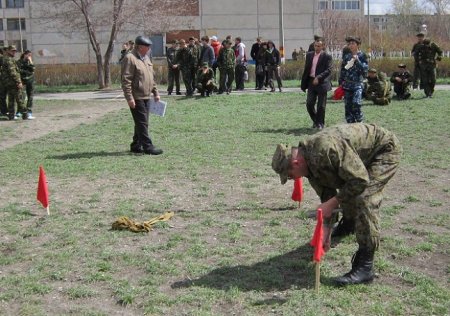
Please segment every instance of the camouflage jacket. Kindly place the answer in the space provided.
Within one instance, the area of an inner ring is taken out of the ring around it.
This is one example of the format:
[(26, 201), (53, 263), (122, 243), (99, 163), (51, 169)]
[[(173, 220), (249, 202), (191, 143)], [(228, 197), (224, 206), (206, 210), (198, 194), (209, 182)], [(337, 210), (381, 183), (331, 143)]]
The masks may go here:
[[(409, 85), (409, 84), (412, 80), (413, 79), (411, 74), (408, 70), (404, 69), (406, 70), (394, 72), (391, 77), (390, 80), (394, 85), (395, 86)], [(398, 81), (394, 79), (398, 76), (401, 80), (402, 78), (402, 82), (398, 82)]]
[(220, 50), (217, 62), (218, 63), (218, 67), (222, 69), (227, 69), (234, 68), (235, 64), (235, 54), (233, 49), (231, 48), (224, 48)]
[(212, 69), (210, 68), (207, 69), (209, 70), (205, 73), (204, 74), (202, 69), (200, 69), (197, 71), (196, 80), (197, 85), (200, 84), (207, 84), (209, 80), (213, 80), (214, 76), (214, 73)]
[(194, 44), (193, 46), (189, 45), (188, 47), (190, 51), (190, 55), (191, 57), (189, 62), (191, 67), (196, 69), (197, 68), (199, 64), (200, 54), (200, 50), (198, 46)]
[(19, 68), (20, 74), (22, 81), (29, 81), (34, 79), (34, 77), (35, 65), (30, 62), (30, 61), (22, 59), (18, 59), (17, 64)]
[(20, 84), (21, 82), (20, 71), (16, 61), (13, 57), (7, 56), (3, 56), (3, 61), (1, 67), (1, 71), (2, 79), (3, 83), (7, 85), (8, 86), (16, 86)]
[(178, 49), (170, 47), (170, 48), (167, 49), (166, 53), (166, 57), (169, 69), (170, 67), (170, 70), (175, 63), (175, 61), (176, 55), (178, 51)]
[(436, 60), (440, 60), (442, 56), (443, 52), (439, 46), (432, 42), (432, 43), (428, 44), (424, 44), (419, 47), (418, 52), (418, 58), (419, 64), (436, 64)]
[(372, 78), (369, 75), (367, 78), (367, 82), (368, 86), (367, 91), (367, 95), (369, 95), (373, 94), (377, 96), (382, 96), (387, 93), (386, 89), (390, 90), (390, 84), (385, 73), (383, 72), (378, 72), (376, 77)]
[[(308, 167), (309, 173), (307, 177), (311, 185), (322, 200), (330, 199), (334, 194), (329, 194), (337, 189), (339, 190), (336, 196), (339, 202), (348, 201), (362, 193), (368, 186), (370, 181), (376, 181), (376, 178), (369, 174), (367, 167), (376, 155), (384, 151), (387, 146), (393, 146), (400, 154), (401, 148), (394, 134), (376, 125), (360, 123), (354, 123), (330, 127), (318, 133), (307, 138), (299, 143), (299, 149), (306, 161)], [(328, 195), (326, 198), (321, 198)]]
[(339, 79), (339, 84), (346, 90), (354, 90), (362, 88), (362, 83), (364, 79), (367, 75), (368, 67), (368, 63), (365, 54), (359, 51), (357, 54), (358, 58), (354, 63), (349, 69), (345, 69), (347, 64), (353, 57), (351, 53), (346, 53), (343, 57)]
[(188, 47), (179, 48), (175, 56), (174, 64), (175, 64), (179, 65), (180, 69), (190, 69), (191, 53), (190, 49)]

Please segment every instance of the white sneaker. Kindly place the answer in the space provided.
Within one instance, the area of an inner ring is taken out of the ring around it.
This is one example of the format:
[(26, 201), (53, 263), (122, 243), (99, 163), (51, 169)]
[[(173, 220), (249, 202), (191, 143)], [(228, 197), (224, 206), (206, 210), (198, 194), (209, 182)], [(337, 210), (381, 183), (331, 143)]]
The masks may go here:
[(36, 118), (31, 114), (33, 113), (29, 112), (28, 115), (27, 119), (29, 120), (33, 120)]

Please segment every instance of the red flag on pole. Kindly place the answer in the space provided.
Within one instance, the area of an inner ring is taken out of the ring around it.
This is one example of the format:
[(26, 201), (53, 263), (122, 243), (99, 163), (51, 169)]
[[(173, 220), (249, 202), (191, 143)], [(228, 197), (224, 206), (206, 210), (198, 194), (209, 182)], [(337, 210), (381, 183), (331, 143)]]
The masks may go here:
[(323, 249), (323, 222), (322, 209), (318, 209), (317, 212), (317, 222), (313, 237), (312, 238), (311, 242), (311, 246), (315, 247), (313, 258), (314, 263), (315, 262), (320, 262), (321, 258), (324, 254), (325, 253)]
[(295, 201), (301, 202), (303, 197), (303, 191), (302, 182), (302, 178), (300, 177), (301, 178), (296, 178), (294, 181), (294, 187), (291, 198)]
[(49, 197), (48, 186), (46, 177), (45, 172), (42, 166), (40, 166), (39, 169), (39, 176), (37, 194), (37, 199), (43, 206), (43, 207), (47, 208), (47, 212), (48, 212), (49, 206)]

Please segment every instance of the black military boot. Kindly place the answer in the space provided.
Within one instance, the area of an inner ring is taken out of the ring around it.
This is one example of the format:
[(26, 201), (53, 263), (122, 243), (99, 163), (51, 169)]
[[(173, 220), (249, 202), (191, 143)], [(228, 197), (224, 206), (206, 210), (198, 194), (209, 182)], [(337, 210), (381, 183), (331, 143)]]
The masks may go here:
[(155, 147), (156, 146), (152, 146), (149, 148), (144, 150), (144, 154), (153, 155), (159, 155), (163, 153), (163, 150)]
[(331, 236), (332, 238), (343, 237), (347, 236), (354, 233), (354, 229), (355, 223), (353, 219), (345, 219), (343, 216), (337, 225), (333, 230)]
[(370, 250), (366, 248), (360, 248), (354, 255), (352, 259), (352, 267), (351, 271), (342, 276), (335, 279), (336, 286), (342, 286), (372, 282), (374, 278), (373, 266), (374, 250)]

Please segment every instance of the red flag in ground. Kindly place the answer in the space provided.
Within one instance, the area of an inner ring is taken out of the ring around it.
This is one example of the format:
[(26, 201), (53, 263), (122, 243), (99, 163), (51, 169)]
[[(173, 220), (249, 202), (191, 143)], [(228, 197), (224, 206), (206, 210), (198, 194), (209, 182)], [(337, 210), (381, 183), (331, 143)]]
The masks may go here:
[(322, 209), (318, 209), (317, 212), (317, 222), (313, 237), (312, 238), (311, 242), (311, 246), (315, 247), (313, 258), (313, 261), (317, 262), (321, 262), (321, 258), (324, 254), (325, 253), (323, 249), (323, 222)]
[(302, 201), (303, 195), (302, 179), (301, 177), (294, 180), (294, 187), (293, 191), (292, 196), (291, 195), (292, 200), (300, 202)]
[(48, 186), (46, 177), (45, 172), (42, 166), (40, 166), (39, 169), (39, 176), (37, 194), (37, 200), (41, 202), (43, 206), (43, 207), (47, 208), (49, 205), (49, 199)]

